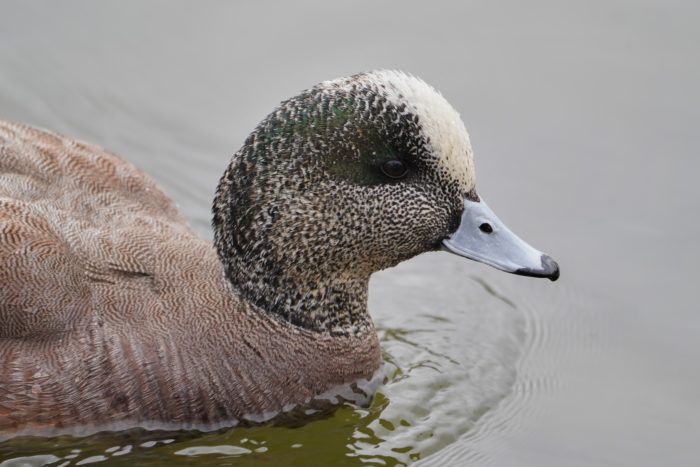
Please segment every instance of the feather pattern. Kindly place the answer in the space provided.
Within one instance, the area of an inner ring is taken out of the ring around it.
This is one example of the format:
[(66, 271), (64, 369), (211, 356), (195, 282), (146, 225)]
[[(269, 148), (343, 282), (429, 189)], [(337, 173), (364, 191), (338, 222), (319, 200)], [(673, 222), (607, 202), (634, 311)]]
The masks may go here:
[(193, 234), (174, 204), (148, 175), (99, 147), (22, 125), (0, 122), (0, 348), (0, 434), (81, 433), (117, 426), (216, 428), (260, 413), (280, 411), (291, 404), (300, 404), (335, 385), (370, 376), (379, 365), (379, 347), (375, 334), (334, 338), (307, 331), (261, 311), (236, 297), (212, 245)]

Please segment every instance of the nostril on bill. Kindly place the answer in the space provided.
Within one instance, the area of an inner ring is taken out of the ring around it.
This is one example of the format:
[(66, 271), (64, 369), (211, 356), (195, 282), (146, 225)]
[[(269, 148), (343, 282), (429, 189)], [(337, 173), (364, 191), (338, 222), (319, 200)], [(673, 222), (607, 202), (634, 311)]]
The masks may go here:
[(493, 232), (493, 230), (492, 226), (488, 223), (482, 223), (479, 227), (480, 230), (485, 233), (489, 234)]

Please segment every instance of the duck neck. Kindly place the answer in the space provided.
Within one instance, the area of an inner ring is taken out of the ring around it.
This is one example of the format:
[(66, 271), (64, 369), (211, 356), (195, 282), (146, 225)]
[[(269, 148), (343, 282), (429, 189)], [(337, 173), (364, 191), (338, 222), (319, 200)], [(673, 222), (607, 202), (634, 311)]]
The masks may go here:
[(301, 278), (279, 275), (279, 271), (260, 270), (251, 265), (236, 264), (227, 271), (229, 280), (237, 291), (247, 300), (266, 312), (302, 328), (316, 332), (336, 336), (360, 335), (374, 329), (367, 310), (368, 278), (312, 275)]
[(310, 237), (302, 232), (304, 226), (289, 223), (294, 210), (280, 201), (257, 195), (258, 191), (250, 182), (257, 179), (252, 172), (258, 170), (259, 164), (243, 164), (240, 152), (220, 181), (213, 207), (214, 243), (228, 279), (238, 293), (246, 300), (264, 312), (311, 331), (335, 335), (359, 335), (374, 329), (367, 310), (368, 283), (372, 270), (342, 256), (332, 241), (324, 240), (323, 231)]

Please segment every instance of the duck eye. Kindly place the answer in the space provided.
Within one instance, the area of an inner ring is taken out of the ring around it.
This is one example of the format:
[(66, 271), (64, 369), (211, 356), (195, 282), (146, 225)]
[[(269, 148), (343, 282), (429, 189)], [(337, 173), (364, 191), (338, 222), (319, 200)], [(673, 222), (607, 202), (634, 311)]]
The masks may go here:
[(384, 174), (389, 177), (395, 179), (404, 177), (408, 171), (408, 167), (402, 161), (394, 159), (395, 160), (389, 160), (385, 162), (381, 165), (381, 169)]

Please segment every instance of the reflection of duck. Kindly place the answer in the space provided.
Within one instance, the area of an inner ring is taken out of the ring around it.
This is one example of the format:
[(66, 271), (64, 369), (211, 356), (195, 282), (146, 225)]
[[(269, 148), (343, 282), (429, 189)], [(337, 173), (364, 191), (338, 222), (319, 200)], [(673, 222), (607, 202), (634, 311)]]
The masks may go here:
[(214, 246), (194, 235), (177, 209), (148, 175), (100, 148), (20, 125), (0, 123), (0, 432), (11, 433), (103, 427), (216, 427), (250, 415), (271, 414), (339, 385), (372, 375), (380, 364), (379, 345), (366, 306), (369, 275), (423, 252), (445, 248), (513, 272), (557, 278), (557, 264), (520, 241), (497, 220), (475, 193), (471, 146), (459, 116), (439, 94), (420, 80), (398, 72), (380, 71), (325, 82), (287, 101), (265, 119), (245, 141), (221, 179), (213, 205)]

